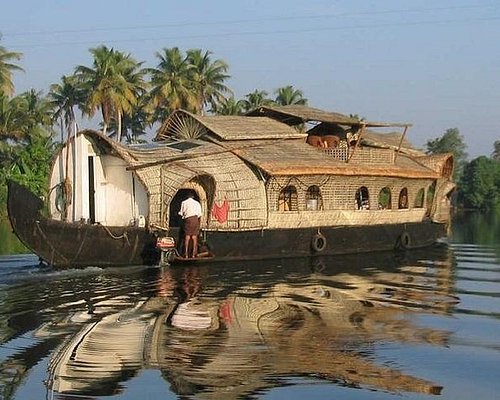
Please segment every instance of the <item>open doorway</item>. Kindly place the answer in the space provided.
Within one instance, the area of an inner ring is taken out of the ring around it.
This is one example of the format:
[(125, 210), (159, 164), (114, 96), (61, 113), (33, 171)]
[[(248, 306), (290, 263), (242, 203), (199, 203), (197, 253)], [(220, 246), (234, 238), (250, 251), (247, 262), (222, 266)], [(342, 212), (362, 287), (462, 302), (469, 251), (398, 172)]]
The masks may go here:
[(198, 194), (192, 189), (179, 189), (175, 195), (170, 203), (169, 212), (169, 228), (180, 228), (182, 225), (182, 218), (179, 214), (180, 209), (182, 201), (183, 201), (187, 198), (189, 194), (194, 194), (195, 200), (200, 201)]

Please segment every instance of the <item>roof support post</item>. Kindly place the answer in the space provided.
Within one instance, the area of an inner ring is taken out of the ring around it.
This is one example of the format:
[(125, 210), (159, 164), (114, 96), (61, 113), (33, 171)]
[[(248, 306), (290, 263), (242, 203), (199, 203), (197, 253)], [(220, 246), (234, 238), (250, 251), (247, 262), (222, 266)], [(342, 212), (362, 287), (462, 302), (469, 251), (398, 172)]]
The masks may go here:
[(347, 164), (351, 159), (359, 144), (361, 140), (366, 127), (366, 124), (362, 123), (360, 125), (359, 135), (354, 147), (353, 151), (349, 154), (349, 156), (346, 161)]
[(403, 133), (399, 142), (399, 144), (394, 158), (394, 162), (396, 162), (398, 155), (400, 151), (401, 146), (404, 139), (408, 130), (408, 126), (405, 126), (404, 129)]

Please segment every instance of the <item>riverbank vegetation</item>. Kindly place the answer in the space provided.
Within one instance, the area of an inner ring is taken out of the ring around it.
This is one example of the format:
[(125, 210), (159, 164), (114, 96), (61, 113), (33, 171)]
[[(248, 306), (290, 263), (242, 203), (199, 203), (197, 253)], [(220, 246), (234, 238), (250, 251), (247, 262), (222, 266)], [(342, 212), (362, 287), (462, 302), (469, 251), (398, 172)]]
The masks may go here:
[[(13, 79), (13, 73), (23, 73), (19, 63), (23, 55), (0, 46), (0, 215), (5, 215), (6, 194), (6, 180), (13, 179), (19, 181), (41, 196), (45, 195), (47, 175), (51, 158), (59, 145), (77, 132), (79, 121), (100, 125), (100, 129), (115, 140), (131, 144), (145, 142), (145, 134), (161, 124), (176, 108), (182, 108), (195, 114), (239, 115), (262, 105), (308, 104), (303, 92), (292, 85), (277, 88), (273, 92), (257, 89), (237, 100), (227, 84), (230, 77), (228, 64), (220, 59), (215, 59), (212, 52), (199, 49), (191, 49), (184, 52), (176, 47), (163, 49), (155, 54), (157, 66), (148, 67), (128, 54), (103, 45), (90, 50), (91, 60), (89, 65), (77, 65), (70, 74), (61, 77), (60, 82), (52, 84), (46, 94), (32, 90), (16, 95)], [(466, 146), (457, 128), (446, 130), (443, 136), (427, 143), (428, 153), (453, 152), (456, 158), (456, 181), (459, 185), (458, 198), (462, 206), (476, 208), (491, 208), (499, 206), (500, 182), (500, 141), (495, 142), (492, 157), (484, 156), (467, 162)]]
[(462, 136), (457, 128), (447, 129), (441, 137), (431, 140), (429, 140), (426, 144), (428, 154), (444, 153), (449, 152), (454, 154), (455, 163), (454, 174), (454, 180), (457, 185), (457, 189), (455, 199), (455, 205), (459, 208), (486, 210), (500, 209), (500, 140), (495, 142), (493, 151), (490, 156), (481, 156), (469, 161), (467, 159), (466, 147)]

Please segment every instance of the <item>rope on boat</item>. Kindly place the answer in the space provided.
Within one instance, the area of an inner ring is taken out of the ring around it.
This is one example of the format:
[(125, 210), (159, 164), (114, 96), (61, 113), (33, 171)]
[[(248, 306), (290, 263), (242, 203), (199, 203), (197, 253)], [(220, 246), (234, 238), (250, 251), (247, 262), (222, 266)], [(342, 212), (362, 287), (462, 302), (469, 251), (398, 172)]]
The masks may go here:
[(119, 235), (120, 236), (115, 235), (104, 225), (102, 225), (100, 224), (112, 239), (118, 240), (121, 239), (125, 239), (126, 242), (129, 247), (130, 245), (130, 243), (126, 230), (124, 230), (123, 234)]
[(70, 261), (62, 254), (56, 250), (56, 249), (51, 243), (43, 231), (40, 225), (40, 221), (35, 221), (35, 224), (42, 237), (46, 242), (52, 250), (52, 256), (50, 261), (50, 265), (52, 265), (53, 264), (54, 254), (58, 254), (62, 259), (66, 260), (66, 263)]

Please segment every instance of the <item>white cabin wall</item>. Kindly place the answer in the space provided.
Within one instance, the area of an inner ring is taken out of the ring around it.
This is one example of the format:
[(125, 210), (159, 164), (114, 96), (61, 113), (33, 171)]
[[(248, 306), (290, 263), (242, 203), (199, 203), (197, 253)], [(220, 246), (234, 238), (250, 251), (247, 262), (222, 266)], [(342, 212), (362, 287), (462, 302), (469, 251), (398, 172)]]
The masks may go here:
[(105, 155), (100, 157), (106, 180), (104, 185), (100, 186), (105, 188), (105, 196), (103, 200), (107, 211), (106, 216), (102, 223), (109, 225), (126, 225), (130, 224), (131, 220), (137, 220), (140, 215), (147, 216), (148, 204), (146, 191), (140, 181), (134, 176), (132, 172), (126, 170), (127, 164), (121, 159), (109, 155)]
[(73, 221), (88, 220), (89, 216), (89, 207), (88, 200), (89, 196), (88, 179), (88, 151), (92, 146), (89, 140), (83, 135), (78, 135), (75, 144), (75, 150), (74, 155), (75, 167), (73, 170), (73, 186), (74, 190), (73, 201)]
[[(53, 219), (62, 220), (62, 212), (56, 208), (56, 199), (64, 182), (67, 172), (69, 176), (69, 181), (72, 191), (72, 203), (69, 208), (69, 221), (74, 221), (76, 209), (75, 202), (76, 193), (79, 189), (76, 177), (76, 172), (73, 166), (75, 162), (73, 162), (76, 152), (76, 148), (80, 145), (81, 137), (77, 137), (76, 139), (66, 143), (53, 162), (49, 180), (49, 208), (50, 214)], [(69, 155), (66, 153), (69, 147)], [(68, 160), (68, 166), (66, 169), (66, 163)], [(58, 191), (58, 186), (60, 186)]]
[(106, 202), (107, 194), (107, 183), (102, 158), (104, 157), (94, 153), (90, 155), (90, 151), (88, 156), (92, 155), (94, 157), (94, 186), (95, 192), (94, 196), (95, 200), (95, 221), (106, 225), (107, 205), (107, 200)]
[(149, 217), (149, 198), (146, 190), (142, 183), (137, 176), (133, 173), (135, 184), (135, 199), (136, 215), (138, 216), (142, 215), (147, 218)]
[[(69, 212), (69, 221), (73, 222), (82, 220), (87, 222), (90, 217), (89, 196), (89, 169), (88, 158), (92, 155), (94, 163), (95, 215), (95, 221), (105, 225), (114, 225), (121, 226), (130, 224), (131, 220), (138, 220), (140, 215), (148, 217), (149, 204), (147, 192), (139, 179), (130, 171), (126, 170), (127, 164), (120, 158), (105, 154), (101, 155), (97, 153), (91, 141), (84, 135), (77, 135), (74, 141), (70, 142), (70, 152), (68, 165), (69, 179), (72, 189), (72, 202)], [(56, 209), (56, 200), (57, 192), (55, 187), (64, 182), (66, 167), (66, 145), (54, 161), (50, 179), (50, 189), (55, 188), (50, 192), (49, 203), (51, 217), (60, 220), (62, 216), (60, 211)]]
[(48, 203), (50, 215), (53, 219), (61, 220), (62, 216), (62, 212), (57, 209), (56, 204), (58, 192), (57, 191), (57, 186), (63, 182), (64, 178), (64, 173), (65, 167), (64, 156), (66, 148), (56, 156), (53, 164), (52, 169), (49, 180), (49, 190)]

